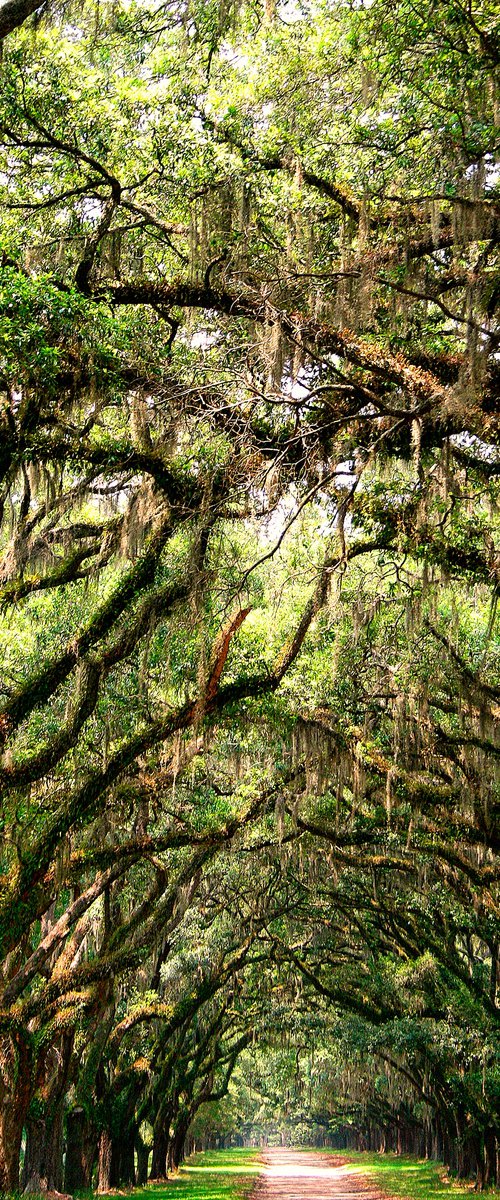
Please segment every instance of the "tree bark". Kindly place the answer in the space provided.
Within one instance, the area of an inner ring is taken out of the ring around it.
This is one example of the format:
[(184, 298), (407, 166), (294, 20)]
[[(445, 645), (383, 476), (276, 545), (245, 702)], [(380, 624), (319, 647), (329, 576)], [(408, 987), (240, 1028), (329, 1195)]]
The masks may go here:
[(43, 6), (43, 0), (8, 0), (2, 6), (0, 10), (0, 39), (2, 39), (25, 22), (25, 20), (38, 9)]
[(137, 1176), (136, 1180), (137, 1186), (142, 1186), (146, 1184), (148, 1177), (149, 1149), (145, 1144), (138, 1131), (137, 1133), (135, 1144), (137, 1155)]
[(154, 1134), (152, 1160), (151, 1166), (150, 1179), (154, 1180), (159, 1179), (165, 1179), (167, 1171), (167, 1156), (169, 1140), (168, 1133), (164, 1127), (159, 1130), (155, 1130)]
[(64, 1182), (65, 1191), (71, 1193), (80, 1190), (90, 1189), (92, 1184), (92, 1173), (97, 1151), (97, 1137), (83, 1109), (78, 1108), (68, 1113), (66, 1125), (67, 1133), (65, 1173)]
[(484, 1144), (485, 1160), (485, 1187), (493, 1187), (497, 1182), (497, 1162), (498, 1158), (497, 1147), (497, 1141), (494, 1127), (490, 1125), (485, 1132)]
[(99, 1142), (98, 1169), (97, 1194), (104, 1193), (109, 1191), (111, 1184), (112, 1150), (112, 1141), (111, 1136), (108, 1130), (103, 1130), (100, 1135)]
[(115, 1186), (122, 1185), (131, 1186), (135, 1186), (134, 1136), (130, 1130), (118, 1139), (117, 1147), (119, 1151), (118, 1158), (118, 1172), (119, 1178), (112, 1180)]
[(21, 1038), (17, 1044), (8, 1036), (0, 1038), (0, 1193), (10, 1193), (17, 1192), (19, 1188), (19, 1170), (22, 1134), (32, 1090), (32, 1059), (28, 1044)]
[(184, 1157), (184, 1148), (189, 1122), (182, 1122), (176, 1129), (174, 1135), (169, 1143), (168, 1150), (168, 1168), (171, 1170), (177, 1170)]
[(19, 1169), (23, 1121), (22, 1117), (13, 1105), (9, 1105), (0, 1112), (0, 1193), (16, 1193), (19, 1188)]
[(62, 1111), (59, 1107), (50, 1119), (29, 1118), (26, 1123), (26, 1147), (21, 1182), (22, 1189), (33, 1193), (46, 1190), (53, 1191), (62, 1191), (63, 1183), (63, 1120)]

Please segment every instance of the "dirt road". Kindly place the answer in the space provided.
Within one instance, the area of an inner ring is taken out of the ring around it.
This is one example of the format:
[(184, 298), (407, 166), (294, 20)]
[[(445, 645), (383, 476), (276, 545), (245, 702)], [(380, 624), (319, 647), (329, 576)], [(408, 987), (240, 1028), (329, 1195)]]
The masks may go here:
[(346, 1168), (349, 1159), (324, 1153), (304, 1152), (269, 1147), (261, 1152), (264, 1167), (257, 1180), (256, 1186), (252, 1194), (252, 1200), (383, 1200), (382, 1194), (371, 1180), (359, 1173)]

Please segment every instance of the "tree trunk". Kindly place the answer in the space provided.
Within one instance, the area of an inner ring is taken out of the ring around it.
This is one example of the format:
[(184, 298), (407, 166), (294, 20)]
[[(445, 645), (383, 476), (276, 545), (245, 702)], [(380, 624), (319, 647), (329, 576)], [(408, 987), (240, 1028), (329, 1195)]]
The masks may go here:
[(494, 1127), (492, 1126), (485, 1131), (484, 1145), (485, 1157), (485, 1187), (493, 1187), (497, 1182), (497, 1141)]
[(54, 1115), (51, 1126), (46, 1156), (48, 1187), (49, 1191), (62, 1191), (63, 1187), (63, 1131), (64, 1123), (62, 1107), (60, 1107)]
[(109, 1130), (102, 1130), (99, 1141), (98, 1180), (97, 1193), (104, 1193), (115, 1187), (119, 1187), (123, 1184), (128, 1185), (135, 1185), (134, 1144), (134, 1136), (113, 1137)]
[(19, 1169), (23, 1121), (12, 1105), (0, 1112), (0, 1194), (18, 1192), (19, 1186)]
[(475, 1182), (476, 1190), (483, 1191), (485, 1184), (485, 1162), (483, 1140), (480, 1134), (476, 1133), (468, 1139), (467, 1156), (467, 1174), (475, 1177)]
[(160, 1130), (154, 1130), (154, 1137), (150, 1179), (165, 1179), (167, 1170), (168, 1134), (164, 1127)]
[(168, 1166), (170, 1170), (177, 1170), (184, 1157), (184, 1148), (189, 1122), (183, 1122), (178, 1125), (168, 1147)]
[(148, 1173), (149, 1151), (138, 1131), (136, 1137), (135, 1144), (137, 1155), (137, 1178), (136, 1180), (137, 1186), (142, 1186), (147, 1183)]
[(131, 1129), (125, 1135), (119, 1139), (119, 1177), (118, 1184), (123, 1184), (127, 1186), (135, 1186), (135, 1180), (134, 1143), (134, 1139)]
[(92, 1174), (97, 1148), (97, 1137), (86, 1116), (83, 1109), (77, 1108), (67, 1114), (66, 1125), (67, 1136), (66, 1145), (66, 1157), (64, 1183), (65, 1191), (71, 1193), (78, 1191), (91, 1189), (92, 1183)]
[(31, 1096), (32, 1084), (32, 1062), (29, 1044), (21, 1040), (16, 1046), (9, 1037), (0, 1039), (0, 1193), (10, 1193), (17, 1192), (19, 1188), (19, 1171), (22, 1133)]
[(47, 1191), (48, 1184), (44, 1170), (43, 1153), (46, 1137), (46, 1127), (44, 1118), (33, 1118), (26, 1121), (26, 1144), (23, 1169), (21, 1175), (21, 1189), (33, 1192)]
[(50, 1118), (28, 1118), (26, 1125), (26, 1148), (21, 1183), (22, 1189), (31, 1192), (48, 1191), (61, 1191), (63, 1186), (63, 1120), (62, 1111), (59, 1107)]
[(97, 1193), (103, 1193), (109, 1191), (111, 1184), (112, 1143), (111, 1135), (108, 1130), (103, 1130), (100, 1135), (99, 1142), (98, 1172)]

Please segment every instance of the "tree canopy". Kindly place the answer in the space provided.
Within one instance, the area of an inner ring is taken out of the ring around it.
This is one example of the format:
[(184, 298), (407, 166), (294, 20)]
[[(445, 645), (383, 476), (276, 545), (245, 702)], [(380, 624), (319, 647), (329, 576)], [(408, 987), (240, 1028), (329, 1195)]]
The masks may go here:
[(498, 533), (500, 328), (499, 37), (496, 6), (491, 0), (345, 3), (341, 0), (49, 0), (8, 0), (1, 6), (0, 203), (0, 460), (1, 820), (0, 1191), (28, 1190), (113, 1186), (163, 1175), (208, 1128), (231, 1132), (277, 1116), (332, 1138), (435, 1155), (480, 1186), (497, 1180), (499, 1102), (499, 753)]

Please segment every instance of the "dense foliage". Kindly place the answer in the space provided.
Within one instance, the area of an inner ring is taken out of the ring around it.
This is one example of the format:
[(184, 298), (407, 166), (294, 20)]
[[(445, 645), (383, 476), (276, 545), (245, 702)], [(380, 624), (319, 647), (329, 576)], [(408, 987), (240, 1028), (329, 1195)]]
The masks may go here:
[(28, 1188), (97, 1188), (160, 1176), (182, 1159), (188, 1137), (256, 1128), (283, 1119), (352, 1143), (426, 1152), (482, 1185), (497, 1180), (499, 1148), (499, 798), (498, 496), (500, 39), (491, 0), (371, 3), (202, 0), (7, 1), (1, 8), (0, 510), (2, 877), (1, 903), (0, 1189)]

